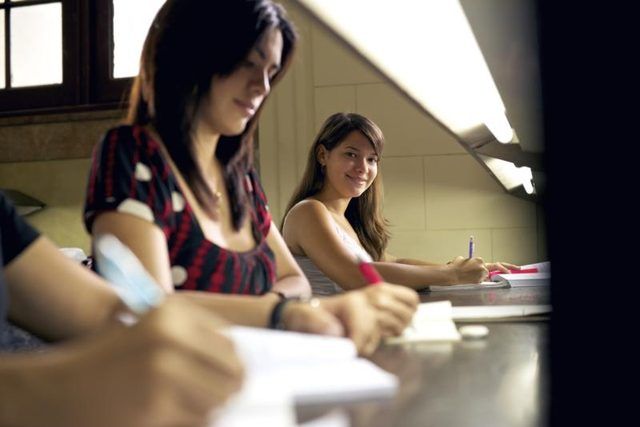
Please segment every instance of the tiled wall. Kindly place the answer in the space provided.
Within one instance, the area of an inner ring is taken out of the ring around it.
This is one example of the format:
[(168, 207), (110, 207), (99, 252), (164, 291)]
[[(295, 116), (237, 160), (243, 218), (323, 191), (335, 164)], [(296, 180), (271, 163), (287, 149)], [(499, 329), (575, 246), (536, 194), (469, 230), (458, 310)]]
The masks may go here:
[(287, 76), (272, 93), (260, 123), (260, 159), (263, 182), (271, 204), (271, 210), (278, 222), (295, 185), (302, 174), (308, 150), (315, 134), (326, 117), (336, 111), (353, 111), (367, 116), (379, 125), (385, 135), (386, 143), (381, 169), (384, 178), (385, 200), (385, 214), (391, 222), (393, 237), (388, 251), (396, 256), (420, 258), (443, 262), (466, 252), (469, 235), (475, 235), (477, 254), (488, 260), (501, 260), (525, 263), (546, 259), (542, 211), (533, 203), (510, 195), (439, 125), (403, 98), (372, 69), (349, 50), (284, 1), (301, 35), (301, 45), (294, 65)]
[[(444, 261), (465, 252), (469, 235), (476, 236), (477, 253), (489, 260), (509, 260), (520, 263), (546, 259), (545, 234), (541, 212), (534, 204), (509, 195), (437, 124), (398, 95), (381, 77), (287, 3), (283, 1), (297, 25), (302, 39), (295, 64), (270, 97), (260, 122), (260, 158), (262, 179), (276, 220), (280, 221), (282, 212), (303, 170), (308, 149), (318, 128), (328, 115), (337, 111), (354, 111), (367, 115), (383, 129), (387, 142), (381, 166), (385, 191), (385, 213), (391, 222), (393, 237), (388, 251), (399, 256)], [(81, 212), (89, 164), (89, 151), (101, 133), (118, 121), (121, 112), (83, 115), (80, 120), (61, 117), (50, 123), (0, 123), (0, 148), (26, 140), (66, 139), (87, 148), (79, 159), (0, 163), (0, 188), (15, 188), (47, 203), (46, 210), (28, 217), (29, 221), (62, 246), (74, 246), (89, 250), (89, 240), (81, 223)]]

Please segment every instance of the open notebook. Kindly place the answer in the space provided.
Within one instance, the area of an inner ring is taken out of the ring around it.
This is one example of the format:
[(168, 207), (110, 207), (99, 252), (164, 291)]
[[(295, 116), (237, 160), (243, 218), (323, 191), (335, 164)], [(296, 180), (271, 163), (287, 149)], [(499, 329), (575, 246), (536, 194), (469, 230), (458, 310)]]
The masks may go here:
[(232, 339), (238, 354), (245, 364), (246, 376), (242, 390), (223, 407), (211, 413), (211, 426), (240, 427), (257, 425), (264, 426), (296, 427), (294, 405), (340, 403), (394, 396), (398, 386), (398, 378), (367, 360), (357, 357), (355, 346), (350, 339), (238, 326), (226, 328), (224, 333)]
[(521, 271), (513, 270), (511, 274), (503, 273), (492, 273), (490, 276), (490, 281), (485, 281), (480, 283), (472, 284), (442, 285), (432, 285), (425, 288), (425, 290), (433, 292), (444, 291), (472, 290), (483, 289), (502, 288), (532, 286), (546, 286), (550, 284), (550, 262), (543, 262), (539, 263), (531, 264), (521, 266)]
[(368, 360), (357, 357), (356, 349), (352, 341), (346, 338), (324, 336), (292, 332), (234, 326), (227, 329), (226, 333), (234, 342), (237, 352), (245, 363), (248, 376), (269, 382), (275, 382), (290, 391), (296, 404), (314, 404), (389, 397), (395, 394), (398, 386), (398, 378), (383, 370)]

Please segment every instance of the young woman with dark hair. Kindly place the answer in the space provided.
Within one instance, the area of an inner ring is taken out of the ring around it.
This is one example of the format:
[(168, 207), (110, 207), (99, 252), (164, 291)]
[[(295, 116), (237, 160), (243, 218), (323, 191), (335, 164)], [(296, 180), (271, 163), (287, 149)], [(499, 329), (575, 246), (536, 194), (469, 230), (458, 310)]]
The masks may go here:
[(304, 174), (285, 211), (282, 229), (284, 240), (311, 283), (315, 295), (330, 295), (346, 290), (360, 288), (366, 284), (357, 266), (358, 257), (372, 262), (386, 281), (418, 289), (434, 284), (452, 284), (481, 282), (491, 269), (505, 271), (518, 266), (506, 263), (484, 263), (481, 258), (468, 259), (459, 257), (444, 265), (417, 260), (397, 258), (386, 252), (389, 236), (387, 221), (382, 214), (382, 181), (378, 168), (384, 145), (384, 137), (378, 126), (366, 117), (353, 113), (335, 113), (326, 120), (310, 149)]
[[(310, 287), (272, 222), (265, 196), (253, 165), (252, 140), (261, 108), (272, 87), (281, 77), (289, 64), (296, 42), (296, 34), (283, 9), (269, 0), (168, 0), (155, 17), (143, 46), (140, 70), (132, 88), (127, 124), (110, 130), (94, 152), (85, 207), (85, 225), (93, 235), (111, 233), (129, 246), (149, 272), (168, 293), (178, 289), (185, 296), (237, 323), (258, 326), (275, 325), (281, 312), (285, 328), (321, 332), (367, 334), (360, 348), (371, 350), (381, 335), (400, 333), (408, 323), (417, 304), (417, 295), (402, 293), (390, 286), (377, 287), (348, 299), (333, 298), (320, 301), (321, 310), (309, 311), (307, 304), (290, 303), (282, 297), (310, 296)], [(368, 309), (380, 320), (373, 329), (355, 325), (367, 317)], [(389, 300), (382, 310), (374, 309), (380, 300)], [(363, 312), (360, 319), (353, 315), (356, 306)]]

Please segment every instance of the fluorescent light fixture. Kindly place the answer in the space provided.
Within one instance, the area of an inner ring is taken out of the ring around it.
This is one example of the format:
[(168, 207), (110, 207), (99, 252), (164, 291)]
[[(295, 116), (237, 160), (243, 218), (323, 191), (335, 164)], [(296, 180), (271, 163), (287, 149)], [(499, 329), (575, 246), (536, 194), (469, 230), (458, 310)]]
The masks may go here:
[(514, 133), (505, 113), (505, 107), (463, 10), (458, 0), (296, 0), (351, 45), (367, 60), (395, 83), (399, 88), (463, 141), (471, 145), (478, 140), (495, 139), (503, 143), (513, 142)]
[(491, 171), (494, 175), (508, 191), (512, 191), (521, 186), (523, 186), (526, 193), (529, 194), (535, 194), (536, 192), (533, 183), (533, 177), (531, 168), (527, 167), (519, 167), (511, 162), (483, 155), (478, 155), (480, 158)]

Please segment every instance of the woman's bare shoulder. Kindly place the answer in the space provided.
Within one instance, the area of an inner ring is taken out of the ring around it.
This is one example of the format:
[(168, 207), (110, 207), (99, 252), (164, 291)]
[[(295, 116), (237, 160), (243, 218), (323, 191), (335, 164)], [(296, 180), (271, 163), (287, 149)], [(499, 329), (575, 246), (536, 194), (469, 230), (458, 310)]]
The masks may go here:
[(315, 217), (323, 217), (329, 215), (329, 212), (324, 204), (320, 201), (315, 199), (308, 198), (299, 202), (293, 206), (287, 215), (287, 218), (292, 218), (309, 219)]

